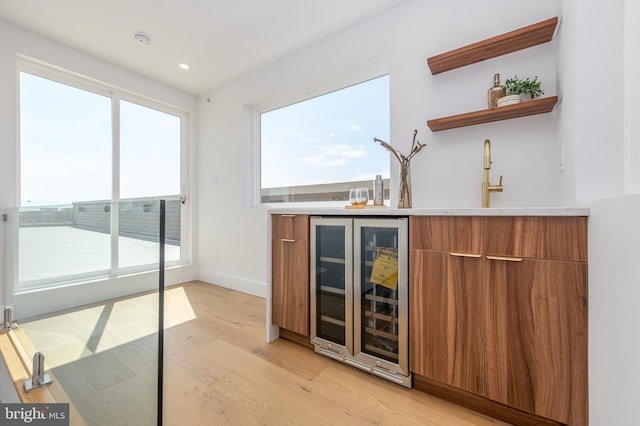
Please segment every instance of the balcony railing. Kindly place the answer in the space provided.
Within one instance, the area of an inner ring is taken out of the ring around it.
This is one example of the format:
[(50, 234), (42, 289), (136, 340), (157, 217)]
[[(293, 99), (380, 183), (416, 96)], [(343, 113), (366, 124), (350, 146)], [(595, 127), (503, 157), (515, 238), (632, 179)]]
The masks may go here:
[[(112, 203), (108, 201), (89, 201), (85, 202), (76, 202), (69, 205), (59, 206), (38, 206), (21, 208), (19, 215), (19, 226), (23, 228), (27, 227), (48, 226), (69, 226), (91, 231), (109, 233), (111, 226), (111, 209)], [(158, 221), (156, 197), (123, 200), (119, 202), (120, 209), (119, 222), (119, 235), (145, 239), (157, 237)], [(180, 203), (179, 196), (161, 197), (166, 200), (166, 237), (167, 243), (180, 244)]]
[[(349, 190), (353, 188), (362, 187), (370, 188), (370, 200), (373, 196), (372, 190), (373, 186), (372, 180), (364, 180), (362, 181), (357, 181), (310, 185), (305, 185), (285, 187), (265, 188), (261, 189), (261, 203), (293, 202), (328, 201), (348, 201)], [(389, 200), (389, 179), (383, 179), (384, 191), (383, 195), (385, 200)]]

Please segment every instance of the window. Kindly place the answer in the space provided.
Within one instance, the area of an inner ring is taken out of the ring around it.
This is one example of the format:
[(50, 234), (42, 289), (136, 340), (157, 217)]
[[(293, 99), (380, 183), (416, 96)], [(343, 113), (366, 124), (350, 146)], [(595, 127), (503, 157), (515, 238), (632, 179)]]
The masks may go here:
[(369, 187), (377, 174), (388, 180), (389, 176), (389, 153), (373, 142), (374, 136), (389, 141), (390, 125), (389, 102), (389, 79), (387, 74), (338, 90), (275, 109), (261, 112), (259, 117), (260, 135), (260, 198), (262, 203), (277, 202), (347, 200), (349, 188), (364, 186)]
[(112, 150), (111, 102), (109, 97), (52, 81), (24, 72), (20, 72), (20, 103), (21, 203), (22, 207), (62, 204), (68, 204), (75, 201), (111, 200)]
[(176, 264), (181, 261), (181, 189), (182, 151), (186, 114), (158, 104), (31, 63), (21, 62), (20, 77), (20, 180), (21, 217), (19, 239), (18, 289), (34, 288), (62, 282), (145, 270), (157, 265), (158, 251), (148, 241), (157, 237), (157, 199), (166, 199), (166, 262)]

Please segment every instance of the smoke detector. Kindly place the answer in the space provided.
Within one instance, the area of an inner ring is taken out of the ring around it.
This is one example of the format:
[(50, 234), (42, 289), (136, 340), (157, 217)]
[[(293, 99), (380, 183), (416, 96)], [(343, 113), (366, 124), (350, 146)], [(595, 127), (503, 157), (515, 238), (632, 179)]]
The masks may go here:
[(135, 42), (143, 46), (146, 46), (150, 44), (151, 38), (150, 36), (142, 32), (135, 32), (133, 35)]

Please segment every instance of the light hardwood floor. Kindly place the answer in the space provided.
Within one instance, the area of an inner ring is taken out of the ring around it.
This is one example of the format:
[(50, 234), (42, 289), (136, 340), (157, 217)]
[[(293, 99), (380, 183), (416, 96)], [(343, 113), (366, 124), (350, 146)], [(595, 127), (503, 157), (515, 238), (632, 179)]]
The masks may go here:
[(422, 425), (507, 425), (500, 422), (414, 390), (409, 390), (315, 353), (311, 350), (281, 339), (270, 344), (265, 342), (265, 303), (263, 299), (211, 285), (194, 282), (170, 289), (166, 296), (165, 368), (165, 424), (186, 426), (197, 425)]
[[(164, 424), (168, 426), (223, 425), (435, 425), (442, 426), (507, 425), (415, 390), (407, 389), (317, 354), (311, 350), (282, 339), (269, 344), (265, 342), (265, 300), (260, 298), (205, 283), (191, 282), (167, 288), (165, 295)], [(154, 354), (157, 342), (153, 326), (153, 309), (157, 307), (157, 295), (151, 294), (107, 303), (32, 321), (21, 325), (25, 334), (47, 357), (46, 364), (72, 400), (88, 425), (151, 425), (155, 423), (155, 398), (148, 391), (155, 385)]]

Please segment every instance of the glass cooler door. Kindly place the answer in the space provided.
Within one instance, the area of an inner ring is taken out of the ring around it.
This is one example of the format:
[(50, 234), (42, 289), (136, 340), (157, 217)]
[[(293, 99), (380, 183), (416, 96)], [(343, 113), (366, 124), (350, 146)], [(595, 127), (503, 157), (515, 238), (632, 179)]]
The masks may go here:
[(407, 318), (408, 288), (406, 255), (407, 251), (407, 219), (356, 219), (354, 229), (354, 345), (355, 356), (364, 361), (371, 362), (377, 366), (399, 373), (408, 375)]
[(341, 218), (317, 218), (311, 217), (311, 224), (311, 322), (312, 342), (323, 347), (344, 355), (352, 354), (353, 329), (352, 311), (352, 273), (353, 269), (352, 240), (352, 220)]

